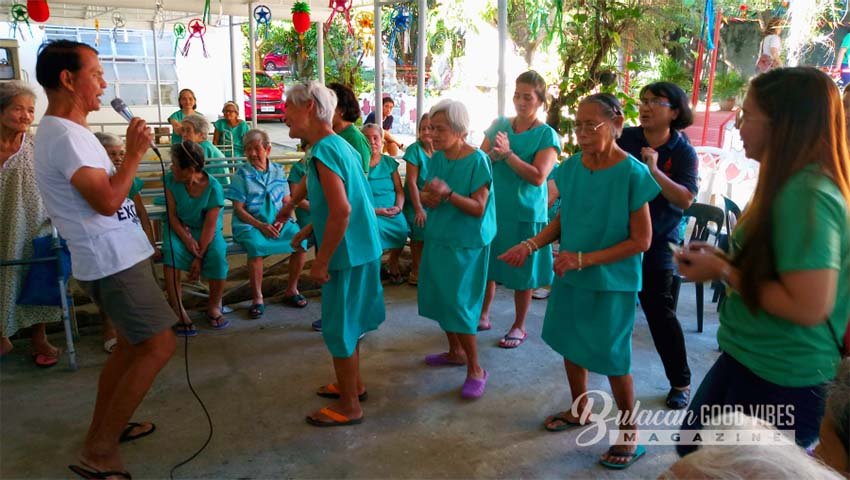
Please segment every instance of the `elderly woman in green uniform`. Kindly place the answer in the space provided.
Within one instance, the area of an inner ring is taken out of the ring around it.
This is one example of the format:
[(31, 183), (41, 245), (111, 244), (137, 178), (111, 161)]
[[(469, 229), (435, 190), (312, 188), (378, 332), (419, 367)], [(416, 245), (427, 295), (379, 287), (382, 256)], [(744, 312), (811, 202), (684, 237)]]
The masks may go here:
[(419, 280), (418, 307), (420, 315), (438, 321), (448, 338), (449, 352), (425, 356), (425, 363), (432, 366), (467, 365), (467, 376), (460, 394), (465, 398), (479, 398), (484, 394), (488, 373), (479, 365), (476, 342), (478, 321), (484, 298), (491, 242), (496, 232), (495, 201), (490, 190), (493, 179), (490, 164), (484, 152), (469, 145), (465, 140), (468, 131), (469, 115), (463, 104), (452, 100), (442, 100), (430, 111), (433, 130), (433, 143), (435, 152), (428, 165), (428, 178), (422, 193), (422, 203), (430, 209), (425, 231), (425, 242)]
[(331, 90), (314, 81), (289, 88), (286, 101), (287, 121), (291, 137), (303, 139), (311, 145), (311, 154), (307, 164), (306, 189), (295, 188), (292, 200), (283, 207), (278, 215), (278, 220), (287, 220), (299, 202), (309, 195), (313, 227), (317, 244), (317, 252), (309, 275), (322, 286), (322, 335), (333, 359), (337, 382), (318, 388), (317, 395), (338, 399), (334, 404), (311, 413), (306, 419), (309, 424), (321, 427), (362, 423), (363, 414), (359, 399), (365, 398), (366, 389), (360, 375), (359, 337), (379, 327), (386, 317), (380, 275), (381, 246), (369, 187), (357, 152), (344, 140), (333, 132), (332, 120), (336, 106), (336, 96)]
[[(609, 94), (594, 94), (582, 100), (577, 110), (575, 131), (582, 151), (560, 165), (555, 181), (561, 196), (561, 211), (544, 230), (508, 250), (499, 258), (510, 265), (519, 267), (537, 251), (560, 237), (560, 250), (554, 264), (555, 278), (544, 320), (542, 339), (563, 357), (573, 401), (571, 409), (548, 417), (543, 424), (547, 430), (558, 431), (585, 424), (588, 415), (587, 386), (588, 370), (608, 376), (613, 395), (621, 414), (620, 431), (636, 430), (637, 426), (629, 419), (635, 403), (633, 379), (630, 373), (631, 341), (638, 292), (641, 287), (641, 253), (649, 248), (652, 234), (648, 203), (661, 191), (645, 165), (618, 147), (615, 140), (622, 130), (624, 120), (619, 102)], [(644, 447), (627, 441), (622, 435), (599, 460), (605, 467), (625, 469), (645, 453)]]
[(209, 281), (209, 299), (207, 309), (207, 316), (211, 326), (217, 330), (229, 327), (229, 322), (223, 318), (220, 308), (224, 285), (227, 275), (226, 244), (222, 234), (222, 223), (224, 200), (223, 188), (215, 178), (204, 171), (205, 159), (201, 147), (190, 140), (171, 147), (172, 168), (165, 176), (166, 198), (169, 215), (166, 224), (162, 251), (167, 292), (172, 307), (180, 319), (174, 330), (181, 336), (194, 336), (198, 333), (182, 305), (180, 272), (188, 272), (190, 280), (202, 276)]
[(206, 161), (206, 171), (215, 177), (223, 185), (228, 185), (231, 181), (227, 175), (231, 172), (227, 167), (217, 167), (215, 165), (225, 162), (225, 155), (214, 145), (209, 141), (208, 136), (211, 126), (208, 120), (199, 114), (195, 114), (185, 117), (182, 123), (182, 130), (184, 139), (192, 141), (200, 146), (204, 154)]
[(560, 151), (560, 142), (556, 132), (537, 118), (539, 109), (545, 105), (546, 83), (536, 71), (528, 71), (517, 77), (513, 99), (517, 115), (513, 118), (500, 117), (485, 131), (486, 137), (480, 148), (488, 153), (493, 164), (493, 179), (498, 228), (492, 247), (492, 254), (488, 274), (488, 284), (478, 329), (485, 330), (491, 328), (489, 313), (497, 282), (514, 291), (515, 319), (512, 326), (499, 342), (501, 348), (516, 348), (527, 338), (525, 323), (532, 296), (532, 290), (550, 284), (552, 279), (552, 254), (550, 245), (542, 248), (531, 256), (522, 268), (513, 268), (498, 260), (498, 256), (523, 239), (532, 237), (541, 231), (547, 223), (547, 179)]
[(406, 149), (403, 158), (406, 163), (405, 188), (405, 203), (403, 209), (403, 213), (410, 228), (411, 249), (412, 257), (411, 273), (408, 278), (408, 283), (414, 286), (418, 284), (418, 275), (424, 241), (424, 229), (427, 218), (427, 213), (420, 199), (420, 193), (424, 186), (428, 171), (427, 164), (434, 152), (431, 134), (432, 130), (429, 113), (424, 113), (418, 123), (418, 139)]
[(224, 104), (222, 111), (224, 118), (216, 120), (213, 124), (214, 130), (213, 145), (225, 145), (224, 155), (229, 158), (234, 157), (245, 157), (243, 138), (250, 128), (247, 122), (239, 118), (239, 113), (238, 106), (234, 101), (229, 101)]
[(247, 252), (249, 278), (253, 299), (248, 314), (253, 319), (260, 318), (265, 310), (262, 288), (263, 272), (263, 259), (270, 255), (290, 253), (288, 286), (284, 294), (284, 304), (302, 309), (308, 301), (298, 292), (298, 278), (305, 262), (305, 244), (295, 249), (290, 243), (299, 230), (294, 218), (282, 223), (276, 220), (277, 213), (289, 198), (289, 188), (283, 167), (269, 160), (271, 145), (267, 132), (253, 128), (244, 136), (245, 154), (249, 162), (238, 169), (228, 190), (227, 196), (233, 204), (232, 231), (235, 239)]
[(183, 140), (183, 121), (185, 117), (195, 114), (201, 115), (197, 111), (197, 103), (195, 95), (193, 91), (189, 89), (183, 89), (179, 91), (178, 98), (180, 109), (171, 114), (167, 119), (172, 127), (171, 144), (174, 145), (181, 143)]
[(372, 155), (370, 161), (370, 170), (367, 177), (372, 195), (372, 202), (377, 216), (379, 233), (382, 249), (390, 251), (387, 269), (388, 276), (390, 283), (397, 285), (405, 282), (400, 272), (399, 259), (402, 250), (406, 242), (409, 228), (406, 220), (401, 213), (404, 203), (404, 192), (400, 176), (398, 172), (398, 162), (391, 157), (383, 154), (383, 135), (382, 130), (377, 124), (367, 124), (362, 128), (362, 132), (369, 142), (372, 149)]

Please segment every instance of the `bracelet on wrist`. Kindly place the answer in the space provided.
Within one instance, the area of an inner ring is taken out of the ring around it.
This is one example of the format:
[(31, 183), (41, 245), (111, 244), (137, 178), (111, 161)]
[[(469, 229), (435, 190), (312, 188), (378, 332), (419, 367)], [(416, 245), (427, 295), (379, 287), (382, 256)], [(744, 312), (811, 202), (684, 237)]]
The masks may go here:
[(533, 249), (533, 251), (536, 251), (540, 249), (539, 245), (535, 242), (533, 238), (530, 238), (526, 240)]
[(531, 255), (534, 251), (534, 250), (528, 240), (524, 240), (520, 243), (528, 249), (529, 255)]
[(578, 251), (577, 256), (578, 263), (578, 267), (577, 270), (580, 271), (583, 269), (583, 253), (580, 251)]

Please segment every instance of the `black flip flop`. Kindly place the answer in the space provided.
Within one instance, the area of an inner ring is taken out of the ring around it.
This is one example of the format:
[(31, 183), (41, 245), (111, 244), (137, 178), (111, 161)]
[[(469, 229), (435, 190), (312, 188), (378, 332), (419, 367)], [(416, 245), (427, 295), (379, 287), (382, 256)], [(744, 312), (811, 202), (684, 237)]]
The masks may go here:
[(151, 428), (135, 435), (131, 433), (136, 428), (144, 426), (144, 424), (135, 422), (129, 422), (119, 438), (119, 443), (124, 443), (136, 440), (142, 438), (151, 434), (156, 430), (156, 425), (150, 422)]
[(131, 480), (133, 479), (130, 473), (126, 471), (98, 471), (91, 469), (82, 467), (78, 465), (68, 465), (68, 468), (74, 473), (84, 479), (93, 480), (105, 480), (112, 476), (116, 476)]

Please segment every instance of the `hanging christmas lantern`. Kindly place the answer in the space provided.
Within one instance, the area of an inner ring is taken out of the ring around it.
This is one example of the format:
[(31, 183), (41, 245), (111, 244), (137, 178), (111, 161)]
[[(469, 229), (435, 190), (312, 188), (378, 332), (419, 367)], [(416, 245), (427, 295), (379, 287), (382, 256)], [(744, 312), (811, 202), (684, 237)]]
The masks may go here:
[(27, 11), (30, 19), (34, 20), (36, 22), (44, 22), (48, 20), (50, 16), (50, 12), (48, 4), (46, 0), (27, 0)]
[(303, 35), (310, 27), (310, 8), (308, 3), (301, 1), (294, 4), (291, 10), (292, 14), (292, 20), (295, 31), (301, 35)]

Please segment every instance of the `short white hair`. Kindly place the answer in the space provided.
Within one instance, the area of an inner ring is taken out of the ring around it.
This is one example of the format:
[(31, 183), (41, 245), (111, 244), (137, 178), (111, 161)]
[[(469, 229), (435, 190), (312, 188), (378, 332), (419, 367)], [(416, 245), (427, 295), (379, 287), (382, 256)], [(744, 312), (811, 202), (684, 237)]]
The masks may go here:
[(105, 147), (124, 146), (124, 142), (116, 135), (108, 132), (95, 132), (94, 134), (97, 138), (101, 144), (101, 145)]
[(299, 84), (292, 87), (288, 90), (287, 99), (297, 105), (305, 105), (308, 101), (313, 100), (315, 104), (317, 117), (323, 122), (332, 126), (332, 121), (337, 105), (337, 97), (334, 91), (326, 87), (317, 81), (311, 81), (305, 84)]
[(850, 358), (844, 358), (839, 365), (838, 371), (835, 379), (829, 388), (827, 398), (825, 404), (825, 409), (829, 414), (833, 423), (832, 426), (843, 445), (846, 453), (850, 446)]
[(206, 118), (201, 115), (197, 114), (192, 114), (184, 117), (183, 122), (189, 123), (196, 132), (205, 135), (209, 134), (210, 127), (210, 123)]
[(430, 115), (431, 119), (438, 113), (444, 113), (452, 130), (457, 134), (464, 135), (468, 134), (470, 121), (468, 110), (462, 102), (449, 99), (443, 99), (431, 108)]
[(247, 146), (250, 143), (259, 141), (263, 146), (271, 146), (270, 138), (268, 134), (265, 130), (259, 129), (250, 129), (243, 137), (243, 145)]
[[(842, 478), (839, 474), (812, 457), (804, 450), (789, 440), (786, 445), (707, 445), (679, 460), (657, 478), (664, 480), (673, 480), (697, 478), (704, 479), (744, 480), (755, 479), (785, 479), (783, 478), (838, 480)], [(765, 421), (736, 412), (732, 414), (724, 414), (719, 424), (730, 430), (760, 430), (772, 434), (778, 432), (775, 427)]]
[(379, 125), (375, 123), (365, 123), (361, 128), (361, 132), (365, 134), (369, 130), (375, 130), (378, 134), (379, 137), (382, 138), (383, 132), (383, 130), (380, 125)]
[(33, 89), (28, 86), (25, 82), (18, 80), (12, 80), (10, 81), (0, 82), (0, 112), (4, 111), (12, 102), (17, 96), (27, 96), (35, 100), (37, 97)]

